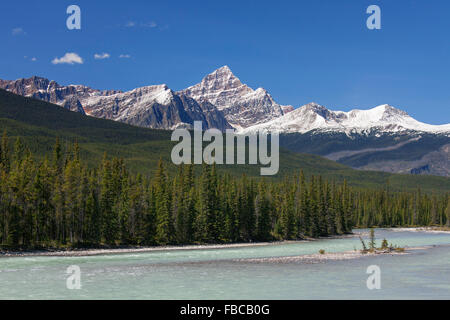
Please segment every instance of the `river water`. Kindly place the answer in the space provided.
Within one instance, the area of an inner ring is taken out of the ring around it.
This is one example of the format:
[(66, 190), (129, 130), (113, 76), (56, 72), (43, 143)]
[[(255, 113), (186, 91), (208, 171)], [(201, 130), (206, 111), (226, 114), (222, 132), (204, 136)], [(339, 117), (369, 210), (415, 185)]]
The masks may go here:
[[(317, 253), (321, 248), (328, 252), (343, 252), (362, 248), (358, 237), (322, 240), (220, 249), (176, 250), (141, 253), (131, 253), (78, 257), (0, 257), (0, 299), (450, 299), (450, 233), (377, 229), (376, 236), (379, 244), (384, 237), (394, 245), (426, 248), (399, 255), (372, 255), (354, 259), (281, 263), (245, 261), (246, 259), (297, 256)], [(369, 276), (366, 272), (369, 265), (378, 265), (381, 271), (381, 290), (368, 290), (366, 283)], [(80, 267), (81, 289), (69, 290), (66, 283), (69, 276), (66, 272), (71, 264)], [(367, 230), (354, 230), (367, 240)]]

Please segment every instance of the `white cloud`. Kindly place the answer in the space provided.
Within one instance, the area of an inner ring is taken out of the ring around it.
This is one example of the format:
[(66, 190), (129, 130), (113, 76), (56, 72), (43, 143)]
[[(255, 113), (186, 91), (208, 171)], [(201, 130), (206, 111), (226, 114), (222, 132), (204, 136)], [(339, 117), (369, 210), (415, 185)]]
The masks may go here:
[(131, 55), (127, 54), (123, 54), (119, 55), (119, 58), (127, 58), (125, 59), (131, 58)]
[(52, 64), (70, 64), (72, 65), (76, 63), (79, 64), (83, 64), (83, 59), (76, 53), (66, 53), (63, 57), (59, 58), (56, 58), (52, 60)]
[(94, 58), (98, 60), (106, 59), (110, 58), (110, 54), (106, 53), (101, 53), (103, 54), (94, 54)]
[(34, 62), (38, 60), (37, 59), (36, 57), (32, 57), (31, 60), (32, 61)]
[(16, 36), (17, 35), (24, 35), (27, 33), (22, 29), (24, 28), (18, 27), (13, 29), (12, 30), (12, 35)]
[(146, 22), (142, 22), (128, 21), (124, 26), (128, 28), (136, 27), (145, 28), (154, 28), (158, 27), (158, 24), (154, 21)]
[(157, 25), (156, 22), (152, 21), (147, 23), (142, 23), (141, 26), (144, 27), (154, 28), (158, 26)]

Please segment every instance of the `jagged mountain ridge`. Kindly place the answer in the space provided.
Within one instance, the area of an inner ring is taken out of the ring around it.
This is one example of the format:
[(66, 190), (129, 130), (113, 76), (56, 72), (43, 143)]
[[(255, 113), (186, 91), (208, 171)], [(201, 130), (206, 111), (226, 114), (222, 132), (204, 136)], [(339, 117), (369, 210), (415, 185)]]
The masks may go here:
[(269, 93), (261, 88), (254, 90), (244, 84), (225, 66), (208, 75), (198, 84), (176, 93), (165, 85), (157, 85), (138, 88), (125, 92), (114, 90), (103, 91), (80, 85), (62, 86), (55, 82), (44, 78), (35, 77), (10, 81), (0, 80), (0, 87), (16, 94), (39, 99), (57, 104), (67, 109), (99, 118), (109, 119), (137, 126), (158, 129), (190, 128), (195, 120), (202, 121), (204, 129), (213, 128), (224, 130), (233, 126), (241, 133), (264, 131), (273, 131), (282, 133), (281, 144), (292, 151), (317, 154), (351, 166), (355, 168), (406, 173), (423, 173), (450, 176), (450, 162), (448, 146), (450, 142), (450, 125), (433, 126), (415, 120), (405, 112), (388, 105), (382, 105), (368, 110), (332, 111), (316, 103), (311, 103), (294, 110), (292, 106), (284, 106), (277, 104)]
[(110, 119), (144, 127), (159, 129), (172, 129), (180, 127), (191, 127), (195, 120), (203, 121), (203, 128), (216, 128), (223, 130), (234, 127), (240, 129), (271, 120), (281, 116), (293, 110), (292, 106), (279, 105), (265, 89), (261, 88), (254, 90), (241, 82), (231, 71), (227, 65), (218, 69), (204, 78), (201, 83), (175, 93), (165, 85), (157, 85), (138, 88), (125, 92), (116, 90), (100, 91), (81, 85), (62, 86), (54, 81), (34, 76), (28, 79), (8, 80), (0, 80), (0, 87), (13, 93), (54, 103), (67, 109), (96, 117)]
[(35, 98), (57, 104), (67, 109), (97, 117), (115, 120), (139, 126), (161, 129), (172, 129), (178, 127), (191, 127), (193, 120), (202, 120), (206, 129), (214, 127), (222, 130), (233, 127), (244, 133), (262, 130), (286, 133), (303, 133), (311, 131), (326, 131), (367, 133), (376, 130), (384, 132), (395, 132), (407, 130), (440, 133), (450, 132), (450, 125), (433, 126), (417, 121), (404, 112), (388, 105), (383, 105), (367, 110), (353, 110), (348, 112), (332, 111), (316, 103), (310, 103), (295, 110), (292, 106), (279, 105), (265, 89), (261, 88), (254, 90), (244, 84), (233, 74), (228, 66), (224, 66), (207, 75), (200, 83), (175, 93), (165, 85), (146, 86), (126, 92), (115, 90), (98, 90), (82, 85), (74, 85), (62, 86), (54, 81), (34, 76), (28, 79), (9, 80), (0, 80), (0, 87), (16, 94)]
[(165, 85), (157, 85), (138, 88), (127, 92), (108, 96), (93, 96), (82, 101), (86, 114), (99, 118), (104, 118), (118, 121), (142, 127), (165, 129), (173, 129), (183, 127), (192, 128), (193, 121), (202, 121), (204, 128), (217, 128), (224, 130), (231, 127), (221, 112), (212, 105), (207, 102), (199, 102), (182, 94), (174, 92)]
[(266, 122), (279, 117), (293, 110), (293, 106), (285, 106), (279, 105), (265, 89), (261, 88), (254, 90), (241, 82), (232, 72), (228, 66), (223, 66), (203, 78), (201, 82), (180, 92), (199, 101), (207, 101), (214, 105), (223, 112), (229, 123), (234, 127), (238, 129), (242, 129), (254, 125)]
[[(123, 159), (132, 172), (139, 173), (146, 175), (153, 174), (148, 168), (155, 168), (160, 158), (166, 162), (168, 173), (177, 174), (179, 168), (171, 163), (171, 151), (176, 142), (170, 142), (171, 131), (162, 130), (153, 130), (83, 115), (79, 113), (69, 111), (50, 103), (20, 96), (0, 89), (0, 127), (6, 131), (12, 145), (17, 137), (21, 137), (23, 141), (42, 161), (58, 137), (62, 141), (78, 141), (80, 151), (88, 166), (96, 168), (106, 152), (109, 157), (115, 157)], [(325, 179), (339, 183), (343, 183), (345, 178), (349, 185), (358, 188), (382, 188), (388, 180), (391, 190), (407, 191), (415, 191), (419, 185), (424, 193), (435, 191), (446, 192), (449, 187), (450, 180), (439, 177), (415, 177), (378, 172), (361, 172), (317, 156), (293, 153), (281, 148), (280, 153), (280, 169), (279, 174), (269, 179), (280, 179), (303, 170), (305, 175), (320, 174)], [(240, 177), (245, 173), (247, 177), (259, 177), (261, 166), (245, 165), (243, 166), (217, 166), (219, 171)]]
[(180, 127), (192, 127), (193, 121), (202, 121), (204, 128), (218, 128), (222, 130), (232, 128), (220, 111), (208, 102), (199, 102), (180, 93), (176, 93), (164, 85), (146, 86), (126, 92), (115, 90), (102, 91), (79, 85), (62, 86), (54, 81), (34, 76), (28, 79), (20, 79), (12, 81), (0, 80), (0, 87), (13, 93), (46, 101), (59, 105), (67, 109), (96, 117), (114, 120), (138, 126), (159, 129), (172, 129)]
[(404, 112), (388, 105), (383, 105), (367, 110), (353, 110), (348, 112), (332, 111), (316, 103), (310, 103), (294, 110), (292, 106), (284, 106), (277, 104), (269, 93), (263, 87), (254, 90), (244, 84), (233, 74), (228, 66), (224, 66), (207, 75), (200, 83), (175, 93), (165, 85), (146, 86), (126, 92), (115, 90), (98, 90), (82, 85), (74, 85), (62, 86), (54, 81), (34, 76), (28, 79), (9, 80), (0, 80), (0, 87), (16, 94), (39, 99), (57, 104), (67, 109), (97, 117), (116, 120), (139, 126), (160, 129), (172, 129), (178, 127), (191, 126), (194, 120), (204, 121), (204, 128), (217, 128), (223, 130), (232, 126), (244, 133), (262, 130), (286, 133), (317, 131), (326, 131), (367, 133), (376, 130), (384, 132), (395, 132), (407, 130), (440, 133), (450, 132), (450, 125), (434, 126), (417, 121)]
[(312, 131), (321, 132), (326, 131), (352, 133), (367, 134), (374, 131), (385, 132), (398, 132), (411, 130), (412, 131), (442, 134), (450, 134), (450, 124), (442, 125), (431, 125), (420, 122), (416, 120), (403, 111), (395, 108), (389, 105), (381, 105), (368, 110), (352, 110), (348, 112), (338, 111), (332, 111), (316, 103), (310, 103), (299, 108), (285, 115), (268, 122), (250, 127), (242, 130), (242, 133), (265, 131), (284, 133), (304, 133)]
[(358, 169), (382, 171), (409, 174), (428, 174), (446, 176), (450, 176), (450, 124), (444, 125), (429, 125), (416, 120), (403, 111), (388, 105), (383, 105), (367, 110), (353, 110), (348, 112), (332, 111), (316, 103), (310, 103), (274, 120), (242, 130), (243, 135), (260, 131), (281, 133), (280, 145), (292, 151), (316, 154)]
[(104, 90), (106, 91), (97, 90), (81, 85), (74, 85), (62, 86), (53, 80), (51, 81), (45, 78), (34, 76), (28, 79), (8, 80), (0, 80), (0, 88), (4, 89), (13, 93), (27, 97), (30, 97), (60, 105), (69, 110), (79, 112), (84, 114), (84, 110), (80, 101), (91, 96), (106, 96), (122, 92), (117, 90)]

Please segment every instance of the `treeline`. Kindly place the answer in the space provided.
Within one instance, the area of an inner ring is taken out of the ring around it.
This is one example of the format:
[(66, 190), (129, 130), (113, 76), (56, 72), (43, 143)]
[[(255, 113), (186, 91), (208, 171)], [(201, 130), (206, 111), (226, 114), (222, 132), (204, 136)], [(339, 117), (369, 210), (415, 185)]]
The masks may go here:
[(413, 193), (391, 193), (386, 189), (378, 191), (366, 191), (358, 192), (355, 204), (357, 208), (356, 213), (354, 217), (355, 225), (362, 227), (371, 227), (375, 226), (384, 227), (407, 226), (445, 226), (450, 227), (450, 196), (448, 193), (443, 195), (435, 195), (423, 194), (420, 189)]
[(325, 236), (348, 233), (356, 226), (444, 225), (450, 222), (449, 195), (433, 196), (419, 193), (392, 193), (387, 190), (373, 191), (360, 191), (349, 188), (345, 182), (339, 185), (325, 181), (319, 176), (306, 179), (301, 172), (280, 182), (218, 174), (215, 166), (203, 165), (200, 175), (195, 175), (193, 165), (180, 166), (178, 173), (172, 177), (167, 174), (164, 164), (161, 160), (151, 178), (132, 174), (128, 171), (122, 160), (104, 157), (96, 169), (88, 168), (82, 161), (77, 143), (64, 148), (57, 140), (52, 154), (41, 161), (35, 159), (19, 138), (11, 149), (5, 133), (0, 144), (0, 243), (5, 247), (45, 247), (123, 245), (152, 245), (265, 241)]

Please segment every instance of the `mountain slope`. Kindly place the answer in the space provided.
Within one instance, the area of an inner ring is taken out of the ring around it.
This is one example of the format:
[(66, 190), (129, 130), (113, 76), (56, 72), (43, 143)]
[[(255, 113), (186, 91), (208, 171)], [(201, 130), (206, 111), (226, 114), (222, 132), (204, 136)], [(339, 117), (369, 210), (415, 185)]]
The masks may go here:
[[(294, 152), (299, 152), (316, 154), (355, 168), (369, 170), (377, 170), (396, 173), (412, 174), (429, 174), (445, 176), (450, 176), (450, 154), (449, 150), (450, 138), (442, 134), (419, 133), (415, 132), (391, 133), (384, 133), (374, 132), (363, 135), (354, 133), (350, 134), (335, 132), (310, 131), (305, 133), (280, 134), (280, 145)], [(415, 170), (427, 165), (429, 170)]]
[(336, 111), (331, 111), (324, 107), (315, 103), (311, 103), (269, 122), (240, 130), (245, 134), (266, 131), (281, 133), (280, 144), (292, 151), (316, 154), (358, 169), (375, 170), (398, 173), (413, 174), (429, 174), (445, 176), (450, 176), (450, 124), (436, 126), (422, 123), (412, 118), (405, 112), (388, 105), (379, 106), (369, 110), (353, 110), (348, 112)]
[[(69, 141), (78, 141), (82, 156), (89, 164), (94, 165), (99, 161), (105, 151), (109, 155), (123, 158), (128, 166), (134, 171), (149, 175), (153, 173), (159, 158), (163, 158), (169, 166), (169, 170), (173, 173), (177, 170), (175, 166), (170, 164), (170, 154), (174, 143), (170, 141), (171, 131), (156, 130), (137, 127), (109, 120), (99, 119), (68, 111), (56, 105), (30, 98), (25, 98), (0, 89), (0, 128), (6, 130), (13, 144), (14, 137), (21, 136), (32, 151), (41, 155), (49, 154), (57, 137)], [(420, 186), (423, 191), (430, 192), (434, 191), (445, 192), (450, 191), (450, 179), (442, 177), (425, 176), (398, 175), (386, 173), (354, 170), (348, 167), (318, 156), (295, 153), (280, 149), (280, 170), (275, 179), (294, 174), (303, 169), (306, 175), (319, 174), (328, 179), (341, 182), (346, 178), (351, 186), (365, 188), (380, 188), (388, 182), (392, 190), (414, 190)], [(255, 177), (259, 176), (259, 166), (251, 165), (237, 165), (235, 166), (218, 166), (218, 170), (235, 175), (245, 174)]]
[(113, 120), (141, 127), (172, 130), (179, 127), (191, 128), (194, 121), (201, 121), (204, 129), (215, 128), (223, 130), (234, 127), (244, 134), (260, 131), (282, 132), (281, 145), (292, 151), (316, 154), (358, 169), (414, 174), (426, 174), (450, 176), (450, 124), (438, 126), (429, 125), (415, 120), (405, 112), (388, 105), (382, 105), (369, 110), (333, 111), (315, 103), (308, 104), (295, 110), (290, 106), (282, 106), (276, 103), (267, 91), (261, 88), (253, 90), (242, 82), (225, 66), (208, 75), (198, 84), (178, 92), (173, 91), (165, 85), (146, 86), (125, 92), (111, 90), (102, 91), (79, 85), (61, 86), (53, 81), (37, 77), (12, 81), (0, 81), (0, 87), (14, 93), (58, 104), (66, 109), (95, 117)]
[(139, 88), (124, 93), (120, 93), (108, 96), (94, 96), (82, 101), (86, 114), (99, 118), (103, 118), (126, 123), (142, 127), (165, 129), (174, 129), (178, 127), (192, 127), (194, 121), (202, 121), (203, 128), (217, 128), (221, 130), (231, 128), (221, 112), (208, 103), (198, 103), (195, 100), (180, 94), (175, 93), (165, 85), (158, 85)]
[(316, 103), (310, 103), (299, 108), (283, 116), (268, 122), (250, 127), (242, 131), (243, 133), (261, 131), (267, 131), (283, 133), (305, 133), (313, 130), (351, 133), (358, 133), (365, 134), (376, 131), (385, 133), (390, 132), (395, 132), (410, 131), (446, 134), (450, 136), (450, 124), (444, 125), (431, 125), (420, 122), (412, 118), (405, 112), (388, 105), (383, 105), (367, 110), (353, 110), (348, 112), (336, 111), (332, 111)]
[(69, 110), (87, 114), (95, 117), (109, 119), (148, 128), (163, 129), (173, 129), (179, 127), (191, 127), (194, 121), (203, 121), (203, 128), (217, 128), (223, 131), (232, 127), (243, 128), (272, 120), (293, 110), (293, 106), (282, 106), (276, 103), (272, 97), (265, 89), (261, 88), (254, 90), (242, 83), (231, 71), (229, 67), (225, 66), (208, 75), (198, 84), (178, 92), (174, 92), (165, 85), (156, 85), (137, 88), (127, 92), (123, 92), (114, 90), (102, 91), (79, 85), (62, 86), (53, 81), (44, 78), (34, 77), (28, 79), (10, 80), (0, 80), (0, 87), (13, 93), (42, 100), (60, 105)]
[(180, 92), (199, 101), (207, 101), (214, 105), (223, 112), (229, 123), (236, 128), (246, 128), (250, 126), (266, 122), (279, 117), (293, 109), (293, 106), (282, 106), (276, 103), (272, 97), (265, 89), (261, 88), (254, 90), (241, 82), (232, 72), (228, 66), (225, 66), (220, 68), (203, 78), (201, 82)]
[(0, 87), (13, 93), (54, 103), (67, 109), (96, 117), (114, 120), (138, 126), (159, 129), (173, 129), (177, 127), (191, 127), (194, 121), (202, 121), (204, 128), (216, 128), (223, 130), (231, 127), (220, 111), (207, 102), (199, 103), (192, 99), (181, 94), (175, 93), (165, 85), (158, 85), (139, 88), (127, 92), (115, 91), (102, 91), (79, 85), (61, 86), (54, 81), (37, 77), (26, 79), (21, 79), (13, 81), (0, 80)]
[(13, 93), (28, 97), (30, 97), (57, 104), (69, 110), (84, 113), (84, 110), (81, 103), (82, 100), (92, 96), (106, 96), (121, 92), (114, 90), (101, 91), (80, 85), (76, 85), (62, 86), (55, 82), (44, 78), (34, 76), (28, 79), (8, 80), (0, 80), (0, 88), (4, 89)]

